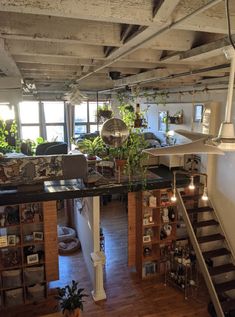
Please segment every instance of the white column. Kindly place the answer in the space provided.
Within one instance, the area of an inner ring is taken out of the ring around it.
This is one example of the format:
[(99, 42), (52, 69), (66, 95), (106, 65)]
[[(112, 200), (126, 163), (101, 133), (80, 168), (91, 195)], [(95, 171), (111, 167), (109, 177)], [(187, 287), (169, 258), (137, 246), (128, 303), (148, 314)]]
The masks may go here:
[(102, 251), (99, 251), (91, 253), (91, 257), (93, 264), (95, 268), (95, 282), (94, 289), (92, 292), (92, 294), (94, 301), (98, 301), (106, 299), (106, 294), (104, 289), (103, 280), (103, 266), (105, 263), (105, 256), (103, 252)]
[(95, 196), (94, 198), (93, 196), (93, 224), (92, 228), (93, 234), (93, 250), (94, 250), (91, 254), (91, 259), (93, 263), (94, 269), (95, 267), (94, 274), (94, 290), (92, 291), (92, 295), (95, 302), (101, 300), (106, 299), (106, 294), (104, 289), (103, 276), (103, 267), (105, 263), (105, 255), (104, 253), (100, 251), (100, 198), (99, 196)]

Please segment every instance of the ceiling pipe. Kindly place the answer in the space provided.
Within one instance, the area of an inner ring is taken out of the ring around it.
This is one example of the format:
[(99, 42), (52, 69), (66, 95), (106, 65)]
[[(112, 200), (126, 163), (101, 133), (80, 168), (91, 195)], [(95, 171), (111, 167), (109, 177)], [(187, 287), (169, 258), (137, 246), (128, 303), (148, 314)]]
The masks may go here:
[(122, 58), (131, 53), (147, 42), (159, 35), (160, 35), (171, 29), (173, 29), (177, 27), (181, 24), (189, 20), (194, 16), (199, 14), (225, 0), (211, 0), (211, 1), (204, 5), (187, 15), (174, 22), (169, 23), (165, 26), (161, 28), (161, 29), (150, 35), (144, 40), (140, 43), (137, 44), (130, 48), (125, 52), (120, 54), (120, 55), (101, 66), (95, 69), (91, 72), (75, 80), (78, 82), (89, 77), (99, 71), (111, 65)]

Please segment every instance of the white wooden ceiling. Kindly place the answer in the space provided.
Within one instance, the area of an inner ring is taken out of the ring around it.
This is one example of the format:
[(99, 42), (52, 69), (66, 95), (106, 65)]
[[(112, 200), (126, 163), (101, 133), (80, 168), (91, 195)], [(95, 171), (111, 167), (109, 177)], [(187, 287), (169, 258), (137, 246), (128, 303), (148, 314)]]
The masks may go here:
[[(29, 90), (35, 86), (34, 92), (41, 96), (59, 96), (70, 90), (71, 84), (77, 83), (81, 90), (94, 91), (129, 86), (138, 84), (144, 87), (159, 88), (169, 88), (203, 83), (207, 84), (227, 81), (229, 69), (223, 53), (223, 48), (229, 46), (224, 0), (42, 0), (0, 0), (0, 76), (22, 77)], [(230, 0), (230, 13), (232, 33), (235, 33), (235, 0)], [(119, 78), (114, 80), (109, 77), (116, 74)]]

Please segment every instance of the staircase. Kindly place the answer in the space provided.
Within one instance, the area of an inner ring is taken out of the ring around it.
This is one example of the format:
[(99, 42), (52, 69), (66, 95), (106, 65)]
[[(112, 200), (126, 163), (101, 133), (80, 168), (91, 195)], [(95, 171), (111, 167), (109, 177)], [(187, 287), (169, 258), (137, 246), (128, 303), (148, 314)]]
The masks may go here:
[(183, 192), (177, 191), (177, 202), (178, 210), (182, 215), (187, 228), (188, 234), (196, 254), (199, 265), (207, 286), (212, 301), (216, 312), (217, 317), (231, 316), (228, 314), (235, 309), (235, 267), (231, 250), (227, 241), (225, 235), (216, 215), (216, 212), (209, 201), (202, 203), (200, 195), (187, 195)]

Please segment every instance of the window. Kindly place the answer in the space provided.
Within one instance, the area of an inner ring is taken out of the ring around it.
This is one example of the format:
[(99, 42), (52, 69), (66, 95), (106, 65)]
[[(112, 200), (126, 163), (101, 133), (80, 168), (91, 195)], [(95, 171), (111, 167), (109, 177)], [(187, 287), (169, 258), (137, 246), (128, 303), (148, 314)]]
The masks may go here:
[(52, 102), (46, 101), (42, 102), (34, 101), (24, 101), (19, 104), (19, 115), (21, 131), (21, 138), (24, 140), (28, 139), (35, 140), (40, 136), (49, 141), (64, 141), (66, 138), (65, 123), (65, 119), (64, 102)]
[(40, 136), (40, 132), (39, 113), (39, 102), (35, 101), (24, 101), (26, 102), (21, 102), (19, 105), (19, 113), (21, 129), (21, 138), (24, 140), (29, 139), (34, 140)]
[(163, 131), (166, 132), (166, 125), (167, 111), (159, 111), (158, 116), (158, 129), (159, 131)]
[(46, 136), (47, 141), (64, 141), (65, 137), (65, 126), (64, 121), (65, 123), (64, 103), (62, 102), (48, 102), (44, 101), (43, 104), (44, 114), (45, 118)]
[(5, 120), (3, 121), (10, 120), (14, 120), (15, 118), (15, 111), (14, 106), (9, 105), (11, 104), (5, 103), (0, 103), (0, 119)]
[[(79, 105), (75, 105), (75, 137), (77, 137), (82, 133), (92, 133), (98, 130), (99, 128), (97, 124), (97, 102), (91, 101), (85, 101), (87, 102), (83, 102)], [(98, 105), (103, 105), (104, 103), (99, 101)]]
[(193, 121), (196, 122), (202, 122), (203, 109), (203, 105), (201, 104), (195, 104), (194, 107), (194, 116)]

